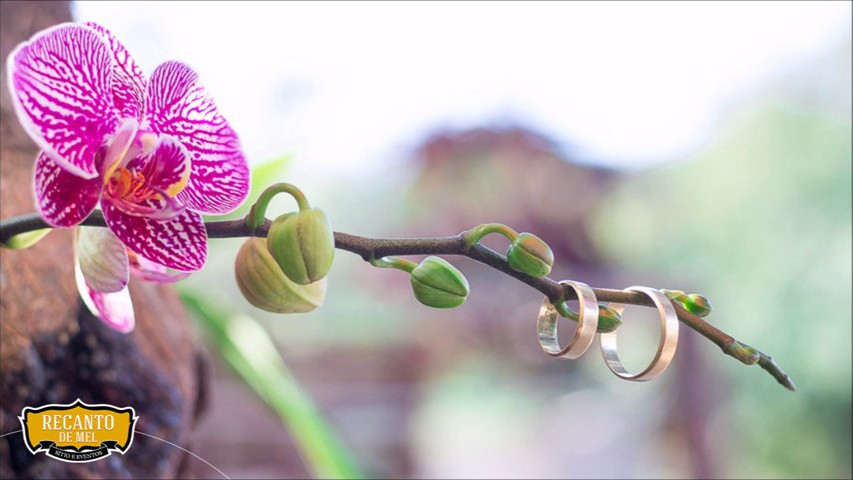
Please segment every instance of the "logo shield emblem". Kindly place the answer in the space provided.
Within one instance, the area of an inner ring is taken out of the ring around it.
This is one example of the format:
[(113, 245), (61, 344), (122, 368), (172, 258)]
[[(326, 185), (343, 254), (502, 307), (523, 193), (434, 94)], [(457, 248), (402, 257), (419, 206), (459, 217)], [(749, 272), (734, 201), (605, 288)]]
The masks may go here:
[(137, 418), (132, 407), (121, 408), (106, 404), (89, 405), (78, 399), (70, 404), (51, 404), (36, 408), (25, 407), (19, 419), (21, 423), (26, 446), (31, 453), (43, 452), (47, 455), (58, 460), (75, 463), (96, 461), (107, 457), (114, 451), (124, 454), (131, 446)]

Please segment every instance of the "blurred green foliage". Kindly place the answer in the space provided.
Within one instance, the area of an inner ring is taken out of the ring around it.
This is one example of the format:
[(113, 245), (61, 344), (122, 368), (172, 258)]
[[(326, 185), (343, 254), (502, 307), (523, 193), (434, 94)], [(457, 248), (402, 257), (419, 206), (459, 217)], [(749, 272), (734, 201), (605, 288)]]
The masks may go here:
[(741, 340), (768, 352), (791, 374), (800, 391), (790, 395), (762, 373), (718, 356), (715, 350), (705, 357), (720, 362), (719, 367), (736, 386), (722, 406), (732, 418), (733, 431), (729, 432), (726, 471), (747, 476), (850, 477), (851, 463), (851, 121), (818, 109), (798, 108), (766, 101), (736, 117), (709, 149), (687, 163), (631, 177), (598, 214), (597, 237), (614, 259), (626, 267), (648, 269), (667, 277), (692, 279), (693, 284), (678, 287), (705, 292), (718, 308), (708, 319)]
[(227, 314), (208, 298), (199, 296), (184, 289), (180, 295), (188, 310), (197, 317), (217, 351), (238, 376), (252, 388), (259, 397), (277, 412), (282, 422), (291, 433), (311, 473), (318, 478), (364, 478), (349, 452), (333, 432), (313, 402), (300, 387), (285, 365), (268, 334), (254, 319), (242, 314)]

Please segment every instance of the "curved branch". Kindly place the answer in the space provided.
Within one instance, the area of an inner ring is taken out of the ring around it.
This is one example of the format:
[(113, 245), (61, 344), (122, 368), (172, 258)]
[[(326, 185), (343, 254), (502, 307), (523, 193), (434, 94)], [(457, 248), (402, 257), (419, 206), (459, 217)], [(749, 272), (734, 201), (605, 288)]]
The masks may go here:
[[(513, 277), (541, 292), (554, 302), (564, 295), (567, 300), (577, 299), (573, 289), (565, 288), (549, 277), (535, 278), (512, 269), (503, 255), (481, 244), (477, 244), (469, 248), (461, 234), (447, 237), (388, 239), (367, 238), (335, 231), (335, 247), (358, 255), (366, 261), (392, 255), (464, 255)], [(681, 321), (721, 348), (724, 353), (748, 365), (757, 363), (782, 385), (792, 391), (796, 389), (792, 380), (775, 362), (771, 357), (739, 341), (683, 308), (676, 302), (672, 302)], [(208, 238), (227, 238), (257, 236), (265, 237), (269, 228), (269, 221), (253, 231), (246, 224), (244, 219), (236, 220), (205, 222)], [(37, 214), (29, 214), (0, 221), (0, 242), (5, 243), (13, 236), (33, 230), (52, 228)], [(594, 288), (597, 299), (603, 302), (648, 306), (655, 306), (650, 298), (640, 293), (603, 288)], [(97, 210), (80, 224), (85, 226), (105, 227), (104, 218)]]

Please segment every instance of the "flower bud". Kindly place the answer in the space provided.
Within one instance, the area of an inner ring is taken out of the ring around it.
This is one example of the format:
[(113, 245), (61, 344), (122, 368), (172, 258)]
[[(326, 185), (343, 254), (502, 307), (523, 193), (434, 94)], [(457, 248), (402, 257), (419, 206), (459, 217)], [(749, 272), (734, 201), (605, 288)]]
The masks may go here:
[[(620, 312), (609, 306), (604, 304), (599, 304), (598, 309), (599, 319), (597, 333), (608, 333), (616, 330), (622, 324)], [(579, 314), (570, 308), (566, 302), (559, 302), (553, 305), (560, 315), (574, 322), (578, 322), (579, 318)]]
[(661, 289), (662, 292), (669, 298), (673, 300), (679, 300), (679, 297), (686, 295), (684, 291), (678, 290)]
[(510, 266), (515, 270), (536, 277), (542, 277), (546, 275), (550, 272), (554, 262), (554, 256), (552, 251), (548, 245), (538, 237), (529, 233), (520, 233), (512, 242), (507, 252), (507, 256)]
[(463, 274), (448, 262), (440, 257), (430, 256), (421, 261), (411, 272), (411, 283), (415, 296), (422, 304), (436, 308), (452, 308), (462, 305), (465, 301), (469, 293), (469, 284)]
[(705, 317), (712, 311), (712, 307), (706, 297), (698, 294), (689, 294), (683, 299), (683, 303), (686, 310), (700, 317)]
[(712, 310), (710, 303), (706, 297), (698, 294), (685, 294), (685, 292), (678, 290), (662, 290), (667, 297), (677, 302), (689, 312), (701, 317), (707, 316)]
[(243, 245), (237, 255), (235, 263), (235, 274), (238, 286), (246, 299), (257, 308), (276, 313), (300, 313), (312, 311), (323, 303), (327, 283), (325, 278), (307, 285), (300, 285), (293, 282), (283, 273), (278, 264), (269, 252), (263, 239), (254, 237), (247, 240)]
[(324, 213), (320, 209), (308, 208), (299, 212), (280, 216), (272, 224), (267, 237), (267, 247), (285, 275), (297, 284), (306, 285), (321, 279), (327, 275), (331, 267), (335, 249), (333, 231)]
[(599, 304), (599, 320), (597, 333), (607, 333), (615, 331), (622, 323), (621, 316), (618, 311), (611, 307), (603, 304)]

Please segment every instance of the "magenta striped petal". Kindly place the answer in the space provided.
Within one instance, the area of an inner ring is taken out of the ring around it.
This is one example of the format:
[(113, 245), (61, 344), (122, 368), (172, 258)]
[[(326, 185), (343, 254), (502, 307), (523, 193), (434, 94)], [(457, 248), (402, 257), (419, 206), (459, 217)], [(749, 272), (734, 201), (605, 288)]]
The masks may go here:
[(160, 221), (146, 217), (129, 215), (117, 208), (108, 198), (104, 198), (101, 203), (106, 223), (124, 245), (133, 251), (158, 264), (180, 271), (198, 271), (205, 263), (207, 252), (207, 235), (201, 216), (194, 212), (186, 210), (175, 218)]
[(128, 250), (131, 271), (136, 277), (146, 281), (161, 283), (172, 283), (183, 279), (189, 276), (192, 272), (179, 272), (171, 270), (163, 266), (153, 262)]
[(245, 200), (249, 189), (249, 170), (237, 136), (219, 112), (212, 99), (198, 81), (198, 75), (190, 68), (182, 63), (170, 61), (157, 67), (151, 77), (146, 98), (146, 119), (155, 132), (174, 136), (188, 149), (192, 160), (192, 171), (187, 187), (178, 195), (178, 199), (192, 209), (202, 213), (223, 214), (234, 210)]
[(128, 333), (134, 329), (135, 323), (135, 318), (133, 307), (128, 288), (124, 287), (117, 292), (107, 293), (97, 291), (87, 284), (80, 267), (79, 263), (75, 263), (75, 278), (79, 293), (84, 303), (91, 312), (108, 326), (122, 333)]
[(147, 217), (159, 221), (172, 219), (183, 213), (187, 208), (180, 204), (172, 197), (170, 197), (161, 192), (157, 196), (146, 199), (140, 202), (131, 201), (125, 198), (118, 198), (110, 197), (110, 201), (114, 207), (129, 215)]
[(127, 163), (126, 168), (144, 176), (146, 180), (146, 187), (164, 192), (169, 195), (173, 196), (180, 192), (187, 184), (191, 171), (191, 163), (190, 156), (186, 148), (176, 139), (167, 135), (161, 135), (156, 148), (152, 153), (146, 156), (138, 156)]
[(73, 24), (63, 24), (39, 33), (28, 42), (20, 44), (7, 59), (8, 79), (15, 109), (21, 123), (36, 143), (66, 170), (85, 178), (92, 178), (98, 175), (95, 163), (95, 156), (106, 137), (115, 131), (119, 122), (118, 113), (112, 102), (112, 56), (105, 42), (90, 28)]
[(103, 293), (119, 291), (127, 285), (129, 278), (129, 262), (125, 247), (107, 228), (79, 227), (79, 231), (77, 236), (76, 255), (83, 275), (88, 285), (95, 290)]
[(67, 227), (79, 224), (83, 220), (93, 211), (97, 204), (102, 190), (103, 184), (100, 178), (84, 179), (69, 172), (62, 168), (45, 153), (41, 152), (37, 158), (34, 173), (34, 187), (37, 208), (47, 223), (53, 226)]
[(136, 63), (122, 43), (106, 28), (93, 22), (85, 22), (84, 25), (95, 30), (106, 42), (114, 59), (112, 84), (114, 104), (121, 114), (121, 118), (133, 118), (141, 120), (144, 106), (144, 97), (147, 86), (147, 81), (141, 69)]

